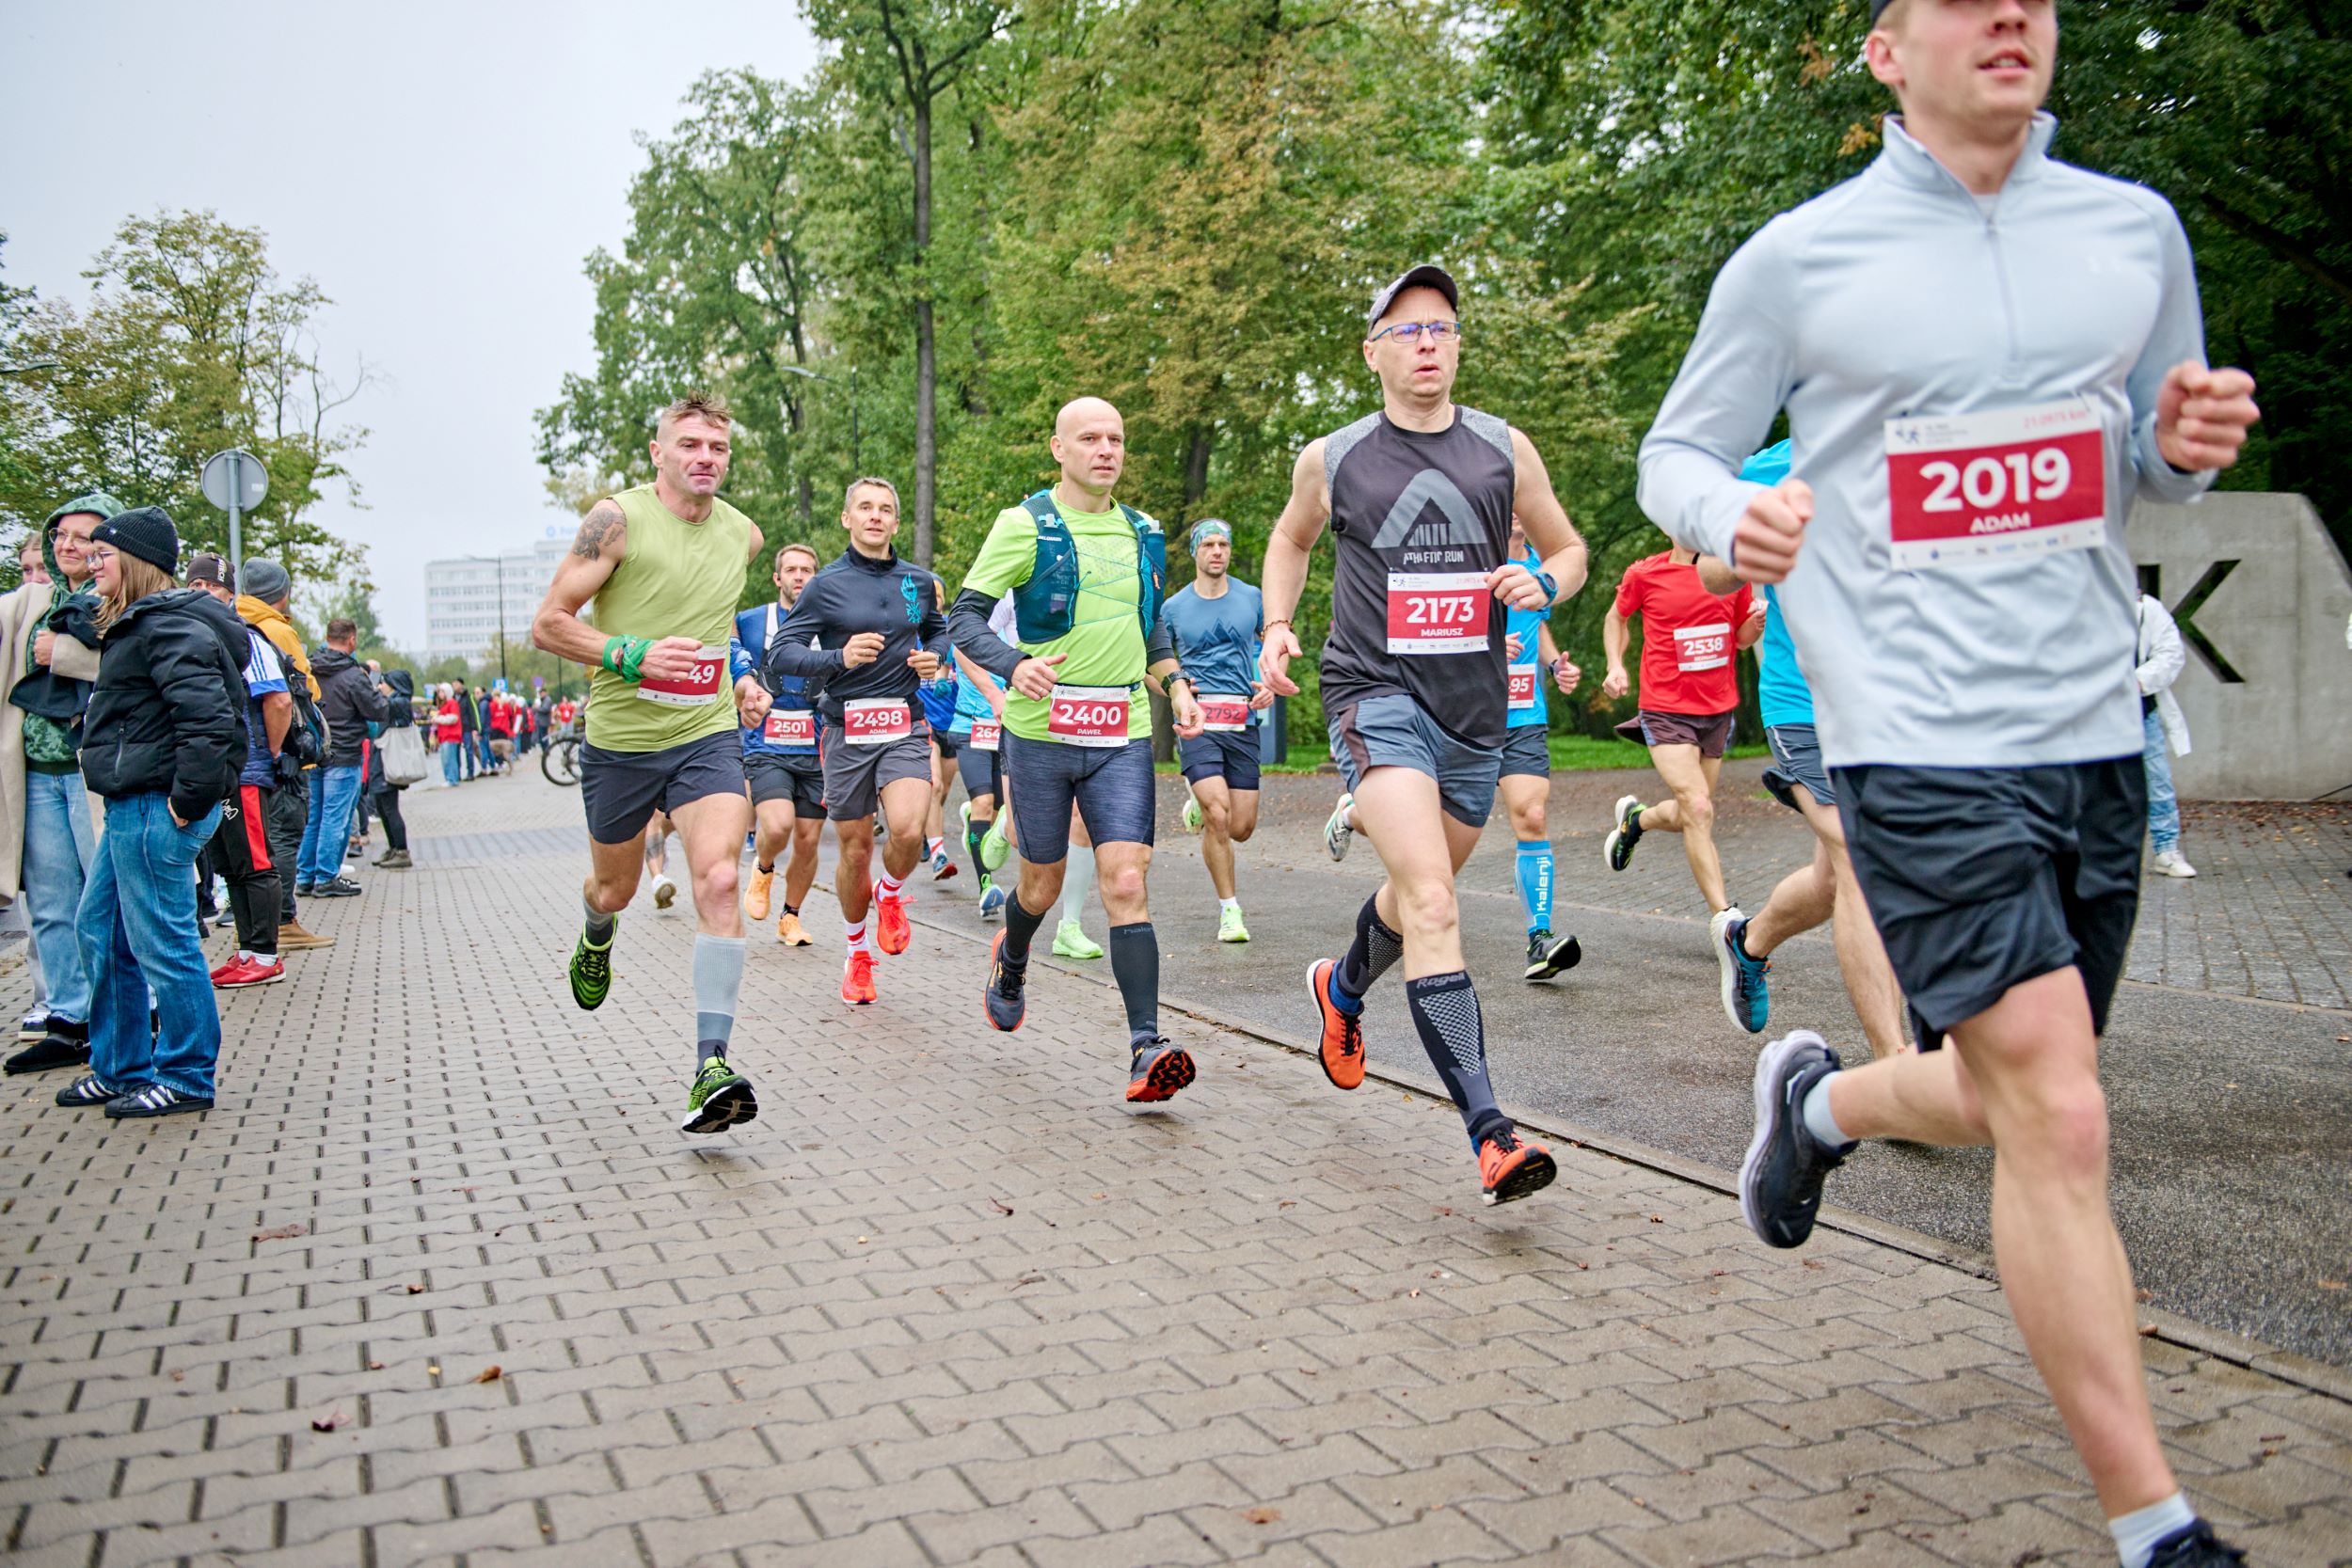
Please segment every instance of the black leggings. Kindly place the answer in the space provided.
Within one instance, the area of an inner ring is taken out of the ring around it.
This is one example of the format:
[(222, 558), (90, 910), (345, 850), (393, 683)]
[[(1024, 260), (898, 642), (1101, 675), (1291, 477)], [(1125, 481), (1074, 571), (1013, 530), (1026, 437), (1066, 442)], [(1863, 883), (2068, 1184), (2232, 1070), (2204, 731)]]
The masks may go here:
[(408, 847), (407, 834), (400, 805), (401, 787), (388, 786), (373, 792), (371, 798), (374, 809), (383, 823), (389, 849), (405, 852)]

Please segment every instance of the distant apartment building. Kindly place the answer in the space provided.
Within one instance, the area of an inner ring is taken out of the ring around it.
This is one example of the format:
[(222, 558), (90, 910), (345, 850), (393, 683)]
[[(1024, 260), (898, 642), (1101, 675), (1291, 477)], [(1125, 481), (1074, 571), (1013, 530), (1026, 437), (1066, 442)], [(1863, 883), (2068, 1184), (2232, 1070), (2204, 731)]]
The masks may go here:
[(502, 607), (504, 634), (512, 643), (528, 643), (532, 619), (541, 603), (575, 530), (556, 523), (533, 545), (490, 556), (452, 558), (428, 562), (425, 566), (427, 662), (453, 657), (478, 660), (494, 648), (500, 634)]

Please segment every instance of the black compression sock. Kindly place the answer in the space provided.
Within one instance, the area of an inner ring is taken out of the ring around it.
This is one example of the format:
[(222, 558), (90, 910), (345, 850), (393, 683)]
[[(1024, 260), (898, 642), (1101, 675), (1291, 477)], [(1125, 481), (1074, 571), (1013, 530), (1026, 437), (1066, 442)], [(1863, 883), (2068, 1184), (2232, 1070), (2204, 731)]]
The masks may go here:
[(1495, 1102), (1488, 1077), (1483, 1039), (1483, 1015), (1473, 985), (1465, 971), (1456, 971), (1406, 981), (1406, 1001), (1417, 1030), (1435, 1069), (1462, 1114), (1474, 1151), (1481, 1140), (1510, 1126)]
[(799, 908), (795, 905), (787, 903), (782, 906), (783, 913), (798, 918), (800, 912)]
[(773, 862), (755, 862), (758, 872), (763, 875), (772, 875), (776, 869)]
[(1024, 968), (1028, 958), (1031, 941), (1046, 916), (1042, 913), (1033, 913), (1026, 909), (1016, 888), (1006, 902), (1004, 913), (1004, 938), (999, 949), (1000, 960), (1014, 968)]
[(1157, 1007), (1160, 958), (1154, 928), (1149, 922), (1112, 927), (1109, 932), (1109, 954), (1115, 976), (1124, 1003), (1132, 1040), (1158, 1037)]
[(976, 820), (970, 822), (964, 836), (968, 855), (976, 868), (985, 871), (981, 857), (980, 847), (989, 831), (990, 824)]
[(1361, 998), (1375, 981), (1403, 956), (1403, 939), (1381, 920), (1376, 910), (1376, 895), (1367, 897), (1358, 914), (1355, 939), (1337, 967), (1335, 978), (1340, 989), (1351, 997)]

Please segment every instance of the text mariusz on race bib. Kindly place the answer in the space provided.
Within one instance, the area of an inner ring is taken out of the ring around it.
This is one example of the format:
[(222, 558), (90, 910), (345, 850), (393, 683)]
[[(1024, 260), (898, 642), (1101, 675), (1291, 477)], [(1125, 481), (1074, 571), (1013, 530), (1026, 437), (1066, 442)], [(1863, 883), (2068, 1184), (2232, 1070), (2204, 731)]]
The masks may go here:
[(1397, 655), (1422, 656), (1485, 652), (1489, 648), (1489, 618), (1494, 600), (1485, 572), (1407, 573), (1391, 571), (1388, 576), (1387, 610), (1387, 652)]
[(644, 674), (639, 683), (637, 695), (641, 700), (676, 706), (701, 706), (718, 702), (722, 689), (722, 676), (727, 665), (727, 650), (723, 647), (706, 645), (699, 649), (692, 669), (684, 676), (665, 679)]
[(878, 745), (907, 737), (912, 734), (912, 714), (908, 705), (900, 701), (882, 699), (860, 699), (843, 704), (842, 737), (846, 743), (856, 745)]
[(1056, 685), (1049, 702), (1048, 736), (1053, 740), (1083, 747), (1102, 748), (1126, 745), (1129, 737), (1131, 689), (1125, 687), (1089, 687)]
[(1894, 420), (1885, 422), (1892, 564), (1900, 570), (1943, 569), (2097, 546), (2106, 539), (2106, 475), (2103, 432), (2096, 410), (2085, 400), (2069, 400), (2024, 408)]

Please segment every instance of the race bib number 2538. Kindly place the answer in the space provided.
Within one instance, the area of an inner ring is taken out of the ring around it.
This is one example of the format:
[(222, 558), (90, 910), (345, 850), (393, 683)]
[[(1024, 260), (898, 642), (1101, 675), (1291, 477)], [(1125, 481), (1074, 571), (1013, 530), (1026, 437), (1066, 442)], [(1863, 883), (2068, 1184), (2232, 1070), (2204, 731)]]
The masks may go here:
[(2106, 536), (2106, 474), (2103, 432), (2096, 410), (2085, 400), (2070, 400), (2028, 407), (1885, 421), (1892, 562), (1898, 570), (1918, 570), (1971, 565), (2099, 546)]

